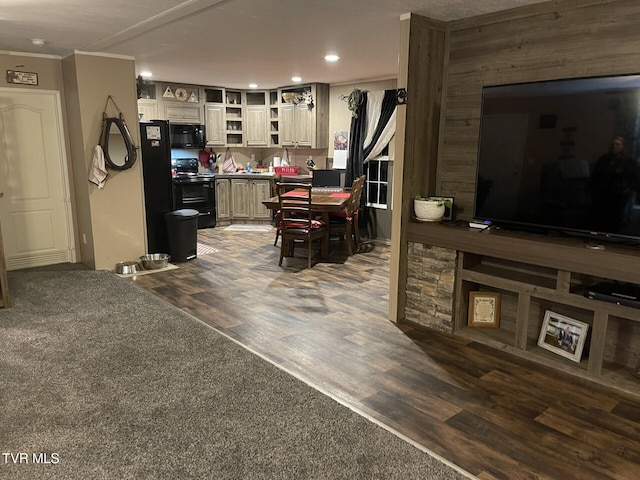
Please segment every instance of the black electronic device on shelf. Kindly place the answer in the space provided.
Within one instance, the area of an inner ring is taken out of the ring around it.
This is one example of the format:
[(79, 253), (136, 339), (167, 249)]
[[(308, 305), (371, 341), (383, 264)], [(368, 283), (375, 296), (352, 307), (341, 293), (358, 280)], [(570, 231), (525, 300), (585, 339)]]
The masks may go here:
[(631, 284), (616, 282), (602, 282), (585, 289), (584, 296), (588, 298), (636, 308), (640, 308), (640, 287)]

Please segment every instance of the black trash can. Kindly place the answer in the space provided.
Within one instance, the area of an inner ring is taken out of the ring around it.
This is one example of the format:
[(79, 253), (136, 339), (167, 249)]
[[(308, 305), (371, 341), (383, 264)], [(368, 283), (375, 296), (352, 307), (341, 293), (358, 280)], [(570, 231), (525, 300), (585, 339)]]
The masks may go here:
[(171, 261), (180, 262), (185, 262), (197, 257), (197, 226), (199, 211), (192, 209), (180, 209), (165, 214), (168, 236)]

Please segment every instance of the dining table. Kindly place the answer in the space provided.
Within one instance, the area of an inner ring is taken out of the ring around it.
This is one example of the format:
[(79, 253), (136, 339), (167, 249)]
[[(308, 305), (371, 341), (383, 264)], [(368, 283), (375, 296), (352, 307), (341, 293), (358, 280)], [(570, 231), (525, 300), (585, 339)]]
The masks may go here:
[[(342, 210), (347, 206), (350, 196), (350, 192), (346, 191), (318, 191), (312, 190), (311, 197), (311, 209), (321, 215), (323, 221), (328, 223), (330, 214), (334, 212), (338, 212)], [(276, 210), (280, 208), (280, 205), (278, 196), (274, 196), (262, 202), (265, 207), (271, 210)], [(286, 193), (285, 195), (295, 196), (296, 189)]]

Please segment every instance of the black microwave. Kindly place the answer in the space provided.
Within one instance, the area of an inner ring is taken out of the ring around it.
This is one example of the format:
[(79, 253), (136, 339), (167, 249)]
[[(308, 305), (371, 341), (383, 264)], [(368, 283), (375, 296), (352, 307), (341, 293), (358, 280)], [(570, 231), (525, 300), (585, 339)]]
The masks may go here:
[(205, 129), (204, 125), (196, 124), (170, 124), (170, 128), (171, 148), (203, 148), (205, 145)]

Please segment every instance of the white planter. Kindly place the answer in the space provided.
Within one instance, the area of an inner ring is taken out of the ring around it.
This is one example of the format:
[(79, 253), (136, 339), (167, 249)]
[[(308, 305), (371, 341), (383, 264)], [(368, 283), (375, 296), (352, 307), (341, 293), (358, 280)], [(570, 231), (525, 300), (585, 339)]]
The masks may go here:
[(422, 200), (414, 199), (414, 211), (417, 220), (429, 222), (439, 222), (445, 213), (445, 206), (443, 201), (437, 200)]

